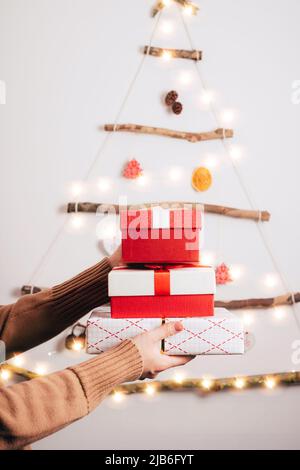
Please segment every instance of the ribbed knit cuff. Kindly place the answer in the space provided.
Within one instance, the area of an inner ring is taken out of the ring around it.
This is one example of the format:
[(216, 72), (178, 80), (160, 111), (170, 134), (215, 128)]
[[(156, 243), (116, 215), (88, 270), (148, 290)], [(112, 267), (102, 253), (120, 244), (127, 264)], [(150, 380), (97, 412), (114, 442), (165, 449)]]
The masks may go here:
[(108, 274), (112, 268), (108, 258), (104, 258), (101, 262), (88, 269), (71, 279), (57, 286), (53, 287), (51, 300), (56, 312), (62, 312), (66, 323), (70, 324), (74, 322), (94, 308), (108, 302)]
[(137, 380), (141, 376), (143, 369), (143, 361), (138, 349), (131, 340), (126, 340), (119, 345), (105, 352), (94, 358), (69, 368), (76, 374), (82, 386), (87, 399), (89, 412), (93, 410), (105, 396), (116, 386), (124, 382)]

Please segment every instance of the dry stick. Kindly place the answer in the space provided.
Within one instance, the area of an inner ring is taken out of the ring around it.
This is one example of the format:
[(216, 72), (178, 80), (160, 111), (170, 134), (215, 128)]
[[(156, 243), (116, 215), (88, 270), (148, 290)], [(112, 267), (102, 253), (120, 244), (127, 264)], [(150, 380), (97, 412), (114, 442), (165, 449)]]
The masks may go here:
[[(265, 211), (246, 210), (218, 205), (208, 204), (199, 204), (203, 206), (205, 212), (236, 218), (248, 219), (258, 221), (269, 221), (271, 216), (269, 212)], [(102, 203), (82, 202), (75, 203), (73, 202), (69, 202), (67, 208), (67, 212), (70, 213), (76, 212), (93, 213), (113, 213), (118, 214), (120, 210), (120, 206), (117, 204)], [(142, 204), (138, 204), (121, 207), (135, 210), (157, 206), (165, 208), (179, 208), (188, 205), (198, 205), (194, 202), (174, 201), (167, 201), (165, 202), (153, 202)]]
[(231, 310), (249, 308), (271, 308), (284, 305), (294, 305), (292, 304), (300, 302), (300, 292), (292, 294), (290, 293), (279, 296), (270, 298), (245, 299), (227, 301), (215, 300), (215, 307), (222, 307)]
[(110, 132), (117, 132), (115, 131), (128, 132), (139, 133), (155, 135), (159, 135), (167, 137), (181, 139), (186, 140), (193, 143), (203, 141), (214, 140), (218, 139), (231, 138), (233, 137), (233, 130), (220, 128), (212, 131), (204, 132), (190, 132), (180, 131), (163, 128), (149, 126), (129, 123), (130, 124), (105, 124), (104, 130)]
[(176, 58), (189, 59), (197, 61), (202, 60), (202, 51), (198, 50), (188, 50), (178, 49), (166, 48), (154, 47), (144, 46), (143, 53), (147, 55), (150, 55), (156, 57), (160, 57), (162, 56), (164, 52), (166, 52), (170, 53), (171, 58)]
[[(191, 2), (188, 0), (173, 0), (182, 6), (185, 7), (191, 7), (193, 16), (194, 15), (196, 15), (199, 9), (199, 7), (195, 4)], [(165, 5), (162, 1), (158, 1), (152, 11), (152, 16), (154, 17), (160, 11), (165, 7)]]

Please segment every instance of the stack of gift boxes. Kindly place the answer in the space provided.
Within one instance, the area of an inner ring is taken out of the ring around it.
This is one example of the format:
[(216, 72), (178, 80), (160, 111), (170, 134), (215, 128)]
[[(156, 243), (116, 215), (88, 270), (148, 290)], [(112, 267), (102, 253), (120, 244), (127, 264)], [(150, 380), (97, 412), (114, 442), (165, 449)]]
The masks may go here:
[(122, 257), (127, 266), (115, 268), (110, 272), (108, 283), (110, 306), (98, 308), (89, 317), (87, 331), (87, 352), (93, 354), (102, 352), (136, 335), (153, 329), (165, 322), (177, 320), (182, 321), (183, 331), (162, 341), (162, 350), (169, 355), (226, 354), (242, 354), (244, 350), (244, 334), (242, 321), (224, 308), (214, 308), (215, 280), (214, 268), (201, 265), (201, 242), (203, 230), (203, 214), (200, 205), (188, 208), (170, 209), (155, 207), (148, 209), (121, 211), (120, 218), (122, 237)]

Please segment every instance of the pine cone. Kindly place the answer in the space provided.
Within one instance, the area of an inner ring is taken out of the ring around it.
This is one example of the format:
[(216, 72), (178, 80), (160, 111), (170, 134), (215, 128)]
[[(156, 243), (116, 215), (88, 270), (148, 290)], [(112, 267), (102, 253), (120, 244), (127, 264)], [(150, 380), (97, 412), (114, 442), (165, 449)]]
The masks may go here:
[(173, 113), (178, 115), (181, 114), (183, 107), (183, 106), (180, 102), (176, 101), (175, 101), (172, 106), (172, 111), (175, 112)]
[(172, 90), (173, 91), (168, 92), (165, 98), (165, 101), (166, 105), (170, 106), (176, 101), (178, 97), (178, 93), (176, 91)]

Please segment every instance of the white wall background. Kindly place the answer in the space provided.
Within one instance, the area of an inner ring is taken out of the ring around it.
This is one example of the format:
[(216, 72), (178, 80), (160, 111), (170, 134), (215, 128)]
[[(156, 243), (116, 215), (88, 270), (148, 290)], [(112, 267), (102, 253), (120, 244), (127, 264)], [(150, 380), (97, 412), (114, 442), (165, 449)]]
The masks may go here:
[[(86, 173), (105, 137), (99, 126), (113, 121), (141, 58), (139, 48), (148, 42), (154, 22), (149, 13), (153, 0), (104, 1), (93, 0), (0, 0), (0, 80), (5, 81), (7, 90), (6, 105), (0, 105), (1, 280), (0, 285), (1, 304), (15, 301), (15, 289), (27, 282), (64, 218), (60, 207), (69, 200), (71, 183), (80, 180)], [(283, 2), (277, 0), (201, 0), (199, 16), (187, 19), (196, 47), (205, 51), (201, 69), (210, 87), (215, 90), (219, 109), (235, 109), (238, 116), (233, 125), (236, 132), (235, 142), (245, 149), (239, 165), (258, 207), (272, 212), (272, 221), (266, 227), (279, 262), (293, 289), (299, 289), (299, 198), (298, 194), (300, 105), (292, 104), (292, 83), (300, 77), (298, 46), (300, 39), (299, 21), (300, 7), (298, 0)], [(136, 395), (117, 407), (107, 400), (89, 417), (36, 444), (35, 449), (218, 448), (299, 448), (300, 417), (298, 402), (299, 391), (295, 388), (267, 392), (262, 390), (211, 395), (204, 399), (192, 394), (169, 394), (150, 399)], [(246, 201), (230, 165), (226, 162), (220, 142), (194, 144), (156, 137), (114, 134), (94, 170), (80, 199), (117, 202), (119, 194), (126, 194), (131, 202), (173, 199), (193, 200), (247, 207)], [(207, 130), (215, 128), (214, 120), (199, 101), (201, 89), (192, 62), (179, 60), (166, 63), (154, 58), (148, 58), (120, 120), (191, 130)], [(271, 311), (253, 312), (253, 322), (249, 328), (255, 339), (255, 346), (243, 357), (199, 357), (186, 367), (185, 375), (196, 376), (207, 374), (218, 376), (273, 372), (300, 368), (291, 362), (292, 342), (300, 336), (291, 309), (286, 309), (281, 320)], [(224, 218), (221, 225), (223, 256), (226, 262), (244, 266), (245, 272), (241, 280), (218, 290), (218, 298), (228, 298), (279, 294), (285, 291), (280, 285), (268, 290), (261, 281), (274, 269), (261, 243), (254, 223)], [(83, 229), (75, 231), (68, 225), (35, 280), (37, 285), (50, 286), (69, 277), (95, 262), (103, 255), (96, 239), (95, 229), (99, 219), (86, 217)], [(57, 338), (25, 354), (25, 366), (31, 369), (42, 363), (50, 372), (85, 358), (63, 350), (62, 340)], [(213, 172), (214, 184), (206, 194), (195, 193), (189, 184), (192, 170), (206, 159), (207, 154), (215, 154), (221, 165)], [(176, 30), (168, 36), (159, 29), (153, 43), (160, 46), (189, 47), (176, 7), (163, 13), (161, 22), (170, 21)], [(143, 188), (119, 177), (123, 164), (129, 157), (136, 157), (150, 177), (150, 184)], [(162, 94), (173, 88), (178, 90), (185, 109), (180, 117), (169, 115), (161, 103)], [(220, 218), (206, 216), (206, 250), (216, 250), (219, 240)], [(96, 183), (102, 175), (113, 179), (113, 188), (107, 193), (100, 193)], [(184, 172), (182, 181), (175, 183), (166, 178), (172, 166), (181, 166)], [(191, 73), (191, 83), (185, 86), (180, 82), (181, 72)]]

